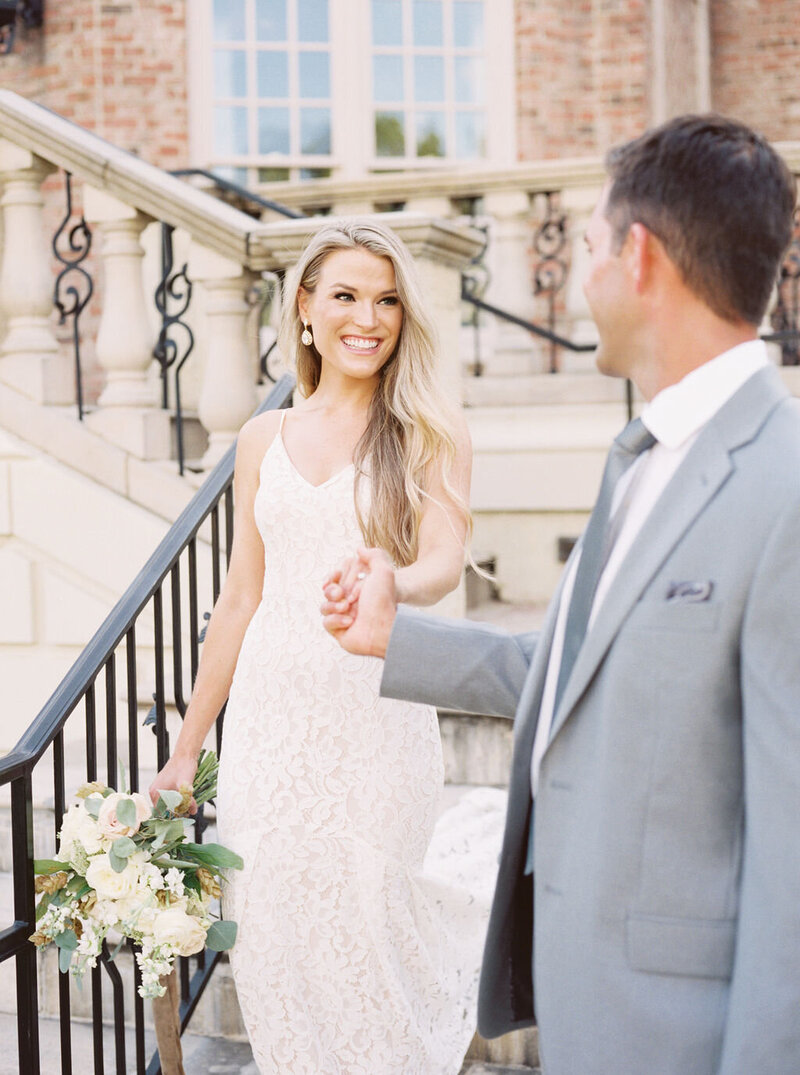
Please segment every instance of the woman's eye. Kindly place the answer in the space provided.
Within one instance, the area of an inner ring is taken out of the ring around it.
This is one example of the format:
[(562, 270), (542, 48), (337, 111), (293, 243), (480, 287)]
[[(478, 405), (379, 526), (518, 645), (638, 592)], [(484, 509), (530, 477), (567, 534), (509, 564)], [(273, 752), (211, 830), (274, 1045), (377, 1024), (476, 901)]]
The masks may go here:
[(392, 306), (396, 306), (399, 301), (398, 297), (394, 296), (387, 296), (381, 300), (380, 299), (381, 303), (387, 305)]
[(352, 300), (353, 298), (352, 294), (345, 292), (341, 292), (333, 296), (337, 299), (346, 300)]

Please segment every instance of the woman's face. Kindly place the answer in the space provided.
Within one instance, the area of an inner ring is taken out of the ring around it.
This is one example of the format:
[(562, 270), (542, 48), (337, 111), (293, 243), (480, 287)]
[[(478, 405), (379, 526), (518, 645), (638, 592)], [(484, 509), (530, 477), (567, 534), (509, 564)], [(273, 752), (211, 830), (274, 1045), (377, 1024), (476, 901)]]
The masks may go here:
[(360, 248), (332, 252), (323, 262), (315, 289), (311, 293), (301, 287), (298, 292), (298, 306), (301, 317), (308, 322), (313, 335), (314, 344), (322, 359), (324, 377), (326, 364), (346, 377), (362, 380), (377, 379), (379, 372), (395, 351), (403, 321), (403, 311), (397, 294), (394, 269), (391, 261)]

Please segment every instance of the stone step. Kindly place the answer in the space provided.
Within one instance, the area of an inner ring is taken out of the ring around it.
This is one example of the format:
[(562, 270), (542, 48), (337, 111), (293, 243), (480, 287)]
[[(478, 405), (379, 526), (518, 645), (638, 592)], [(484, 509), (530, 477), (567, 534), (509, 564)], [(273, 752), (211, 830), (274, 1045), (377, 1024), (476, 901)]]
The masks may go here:
[(626, 385), (624, 380), (612, 378), (594, 372), (560, 373), (555, 375), (546, 373), (518, 373), (502, 376), (491, 371), (481, 376), (464, 377), (462, 384), (465, 404), (470, 407), (540, 406), (550, 404), (624, 404), (626, 399)]

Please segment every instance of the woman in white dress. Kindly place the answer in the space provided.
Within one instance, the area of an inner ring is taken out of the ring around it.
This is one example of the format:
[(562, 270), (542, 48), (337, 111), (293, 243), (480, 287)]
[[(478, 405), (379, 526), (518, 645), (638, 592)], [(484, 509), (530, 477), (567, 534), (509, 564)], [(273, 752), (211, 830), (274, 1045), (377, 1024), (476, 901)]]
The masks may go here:
[[(424, 307), (412, 258), (393, 232), (372, 222), (347, 220), (323, 227), (312, 240), (286, 285), (280, 343), (285, 357), (295, 362), (299, 397), (289, 412), (261, 414), (243, 426), (236, 451), (234, 544), (227, 579), (212, 616), (190, 705), (172, 757), (151, 790), (192, 782), (199, 749), (228, 695), (217, 805), (220, 840), (243, 855), (245, 869), (232, 872), (225, 891), (225, 913), (240, 927), (231, 959), (239, 1000), (256, 1062), (263, 1075), (456, 1075), (473, 1032), (475, 993), (496, 848), (471, 870), (483, 885), (465, 883), (456, 856), (439, 851), (423, 866), (438, 814), (443, 775), (437, 720), (432, 708), (378, 698), (381, 662), (344, 653), (321, 625), (322, 584), (332, 569), (364, 544), (383, 549), (393, 562), (399, 599), (415, 605), (431, 605), (458, 585), (470, 528), (468, 503), (471, 451), (464, 419), (442, 399), (435, 384), (434, 329)], [(492, 826), (473, 803), (475, 828)]]

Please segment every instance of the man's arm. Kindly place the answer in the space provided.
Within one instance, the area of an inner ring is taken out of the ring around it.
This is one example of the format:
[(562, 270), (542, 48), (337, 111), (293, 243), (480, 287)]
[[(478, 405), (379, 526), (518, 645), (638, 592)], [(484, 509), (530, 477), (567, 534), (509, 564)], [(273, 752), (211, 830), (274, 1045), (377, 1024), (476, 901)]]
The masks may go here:
[(736, 949), (724, 1044), (718, 1075), (742, 1075), (744, 1071), (768, 1075), (788, 1075), (800, 1067), (800, 794), (800, 560), (796, 541), (800, 528), (800, 508), (794, 506), (774, 529), (754, 578), (743, 627), (741, 650), (744, 765), (744, 842)]

